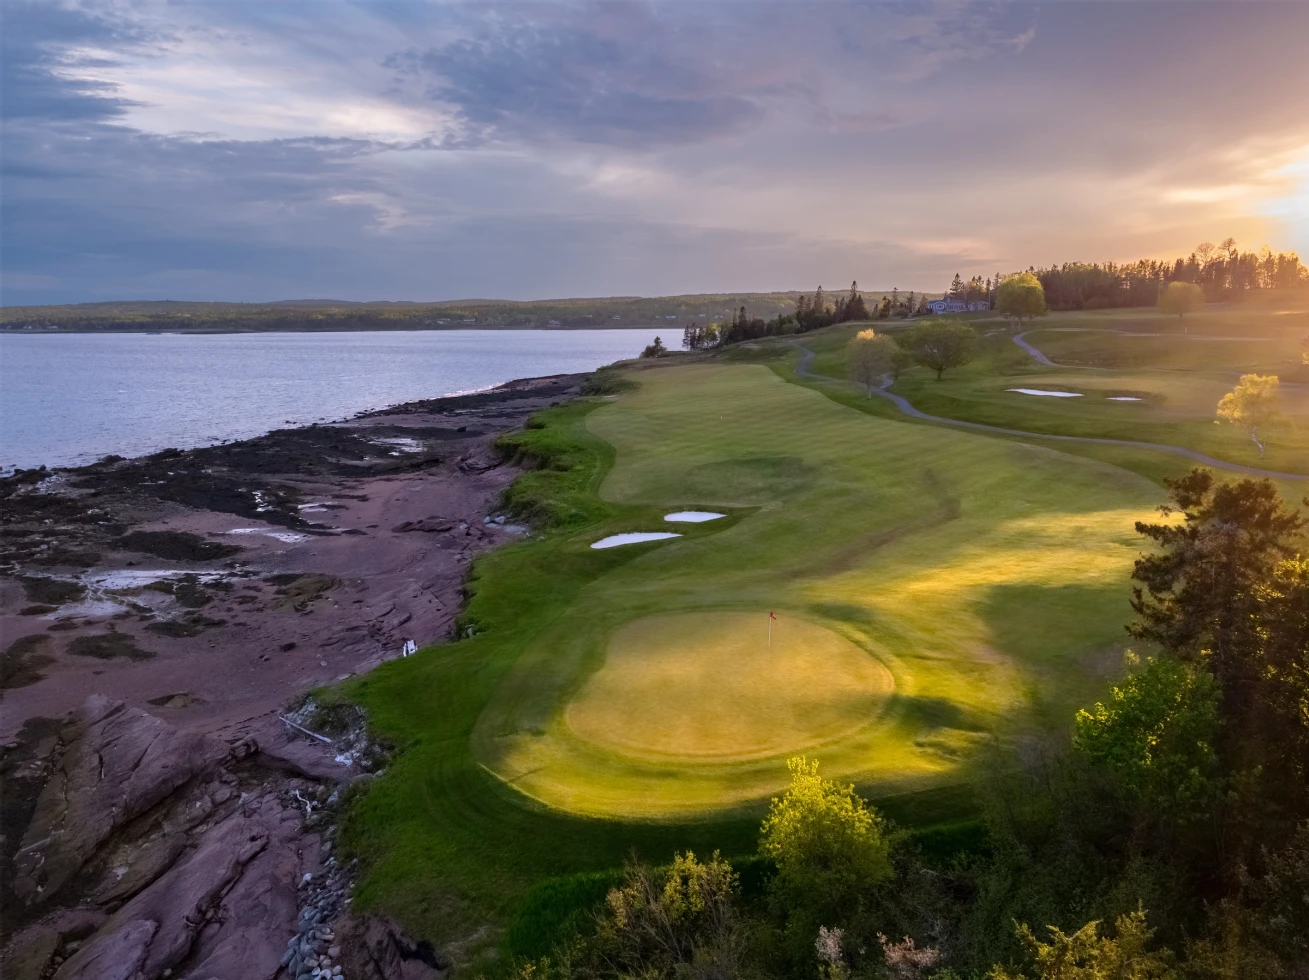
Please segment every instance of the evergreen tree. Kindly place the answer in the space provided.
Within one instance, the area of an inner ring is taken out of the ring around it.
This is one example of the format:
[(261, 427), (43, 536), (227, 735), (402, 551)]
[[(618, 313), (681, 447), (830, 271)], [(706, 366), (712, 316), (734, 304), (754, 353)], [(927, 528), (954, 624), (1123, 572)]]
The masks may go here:
[(863, 321), (869, 319), (869, 313), (864, 299), (858, 290), (857, 281), (852, 282), (849, 296), (844, 306), (843, 319), (847, 321)]
[(964, 299), (966, 292), (966, 288), (960, 274), (956, 273), (952, 281), (949, 291), (949, 297), (960, 300)]

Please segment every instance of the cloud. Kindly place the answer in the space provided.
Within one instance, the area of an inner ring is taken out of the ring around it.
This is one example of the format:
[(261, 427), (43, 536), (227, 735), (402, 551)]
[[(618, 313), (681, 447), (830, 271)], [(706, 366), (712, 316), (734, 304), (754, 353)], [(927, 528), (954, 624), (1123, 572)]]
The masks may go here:
[(137, 47), (147, 39), (130, 24), (75, 8), (49, 3), (18, 3), (6, 5), (0, 42), (0, 112), (4, 119), (35, 118), (62, 121), (102, 120), (122, 116), (134, 103), (119, 96), (113, 84), (77, 78), (80, 69), (105, 62), (92, 52)]
[(1140, 4), (1136, 5), (644, 3), (181, 5), (86, 3), (6, 4), (4, 29), (3, 254), (5, 303), (138, 297), (265, 299), (327, 294), (349, 299), (567, 295), (812, 287), (817, 283), (936, 288), (950, 277), (1071, 259), (1122, 259), (1187, 250), (1201, 239), (1285, 242), (1302, 215), (1309, 126), (1301, 105), (1309, 74), (1298, 43), (1309, 29), (1309, 5)]

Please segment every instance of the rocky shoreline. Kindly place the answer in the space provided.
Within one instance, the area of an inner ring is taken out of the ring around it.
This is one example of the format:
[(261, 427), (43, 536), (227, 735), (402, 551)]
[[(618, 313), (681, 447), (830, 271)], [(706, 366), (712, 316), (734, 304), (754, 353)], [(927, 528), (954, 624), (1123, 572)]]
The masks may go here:
[(400, 655), (408, 641), (421, 645), (447, 637), (461, 606), (467, 569), (474, 555), (527, 530), (495, 519), (499, 493), (516, 475), (493, 448), (496, 436), (521, 426), (532, 412), (578, 394), (580, 375), (515, 381), (488, 392), (407, 404), (334, 424), (276, 431), (253, 440), (57, 471), (22, 471), (0, 481), (0, 778), (0, 891), (4, 976), (25, 980), (308, 977), (411, 978), (438, 976), (451, 965), (437, 950), (386, 921), (349, 914), (350, 871), (332, 853), (332, 816), (347, 787), (381, 765), (384, 757), (362, 737), (362, 719), (329, 718), (304, 699), (306, 692)]

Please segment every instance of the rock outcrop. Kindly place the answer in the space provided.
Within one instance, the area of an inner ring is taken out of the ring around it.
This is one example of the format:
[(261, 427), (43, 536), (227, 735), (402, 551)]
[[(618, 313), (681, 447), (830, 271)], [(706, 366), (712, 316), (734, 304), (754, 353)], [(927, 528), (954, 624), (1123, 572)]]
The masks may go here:
[(353, 955), (359, 967), (345, 975), (393, 980), (436, 977), (443, 963), (428, 944), (412, 942), (391, 924), (372, 919), (356, 927), (345, 912), (351, 880), (320, 835), (333, 786), (305, 777), (306, 770), (332, 771), (328, 763), (287, 766), (285, 744), (266, 766), (252, 740), (232, 745), (210, 737), (183, 732), (144, 712), (101, 697), (92, 697), (63, 726), (33, 724), (28, 740), (9, 745), (4, 760), (3, 904), (5, 953), (0, 973), (15, 980), (157, 980), (162, 977), (226, 980), (343, 975), (341, 964)]
[(14, 894), (27, 905), (51, 901), (114, 831), (146, 812), (196, 776), (210, 771), (230, 757), (232, 749), (218, 740), (180, 731), (143, 712), (97, 695), (90, 697), (63, 732), (51, 770), (15, 859)]

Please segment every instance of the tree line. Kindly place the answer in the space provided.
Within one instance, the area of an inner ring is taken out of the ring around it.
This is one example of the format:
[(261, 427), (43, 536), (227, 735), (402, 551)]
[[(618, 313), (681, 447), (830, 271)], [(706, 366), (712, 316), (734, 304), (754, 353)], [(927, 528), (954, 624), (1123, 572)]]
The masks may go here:
[(1127, 655), (1127, 675), (1068, 721), (1068, 736), (995, 753), (975, 783), (983, 814), (980, 825), (915, 839), (845, 784), (824, 778), (815, 759), (792, 758), (790, 790), (773, 801), (759, 829), (757, 855), (735, 859), (680, 853), (664, 868), (633, 862), (592, 917), (560, 932), (551, 955), (517, 964), (515, 980), (763, 980), (1293, 980), (1309, 975), (1309, 546), (1305, 520), (1269, 480), (1218, 481), (1209, 470), (1197, 469), (1166, 483), (1169, 497), (1158, 521), (1138, 521), (1135, 529), (1153, 548), (1135, 563), (1128, 634), (1148, 652)]
[(1239, 300), (1251, 291), (1292, 288), (1309, 285), (1309, 272), (1295, 252), (1274, 252), (1266, 246), (1258, 251), (1241, 251), (1234, 239), (1228, 238), (1218, 245), (1203, 242), (1189, 256), (1177, 258), (1173, 261), (1143, 260), (1126, 264), (1066, 263), (1048, 268), (1029, 270), (1041, 281), (1051, 310), (1095, 309), (1154, 305), (1168, 283), (1178, 282), (1199, 286), (1208, 301)]
[(794, 311), (780, 314), (770, 319), (752, 316), (744, 305), (740, 306), (729, 320), (701, 325), (692, 323), (683, 328), (682, 349), (697, 351), (768, 337), (801, 334), (839, 323), (899, 319), (928, 313), (926, 294), (918, 294), (913, 291), (902, 293), (897, 289), (872, 301), (861, 292), (855, 280), (848, 291), (829, 296), (820, 285), (813, 294), (799, 294)]
[[(1187, 256), (1171, 260), (1141, 260), (1127, 264), (1068, 262), (1046, 268), (1031, 267), (1026, 271), (1037, 279), (1044, 290), (1049, 308), (1057, 311), (1149, 306), (1155, 305), (1169, 283), (1195, 284), (1208, 302), (1239, 300), (1252, 290), (1283, 289), (1309, 285), (1309, 272), (1295, 252), (1274, 252), (1266, 246), (1258, 251), (1241, 251), (1235, 240), (1229, 237), (1218, 245), (1205, 241)], [(966, 281), (957, 273), (942, 298), (995, 305), (1000, 285), (1009, 277), (998, 272), (990, 277), (975, 276)]]

